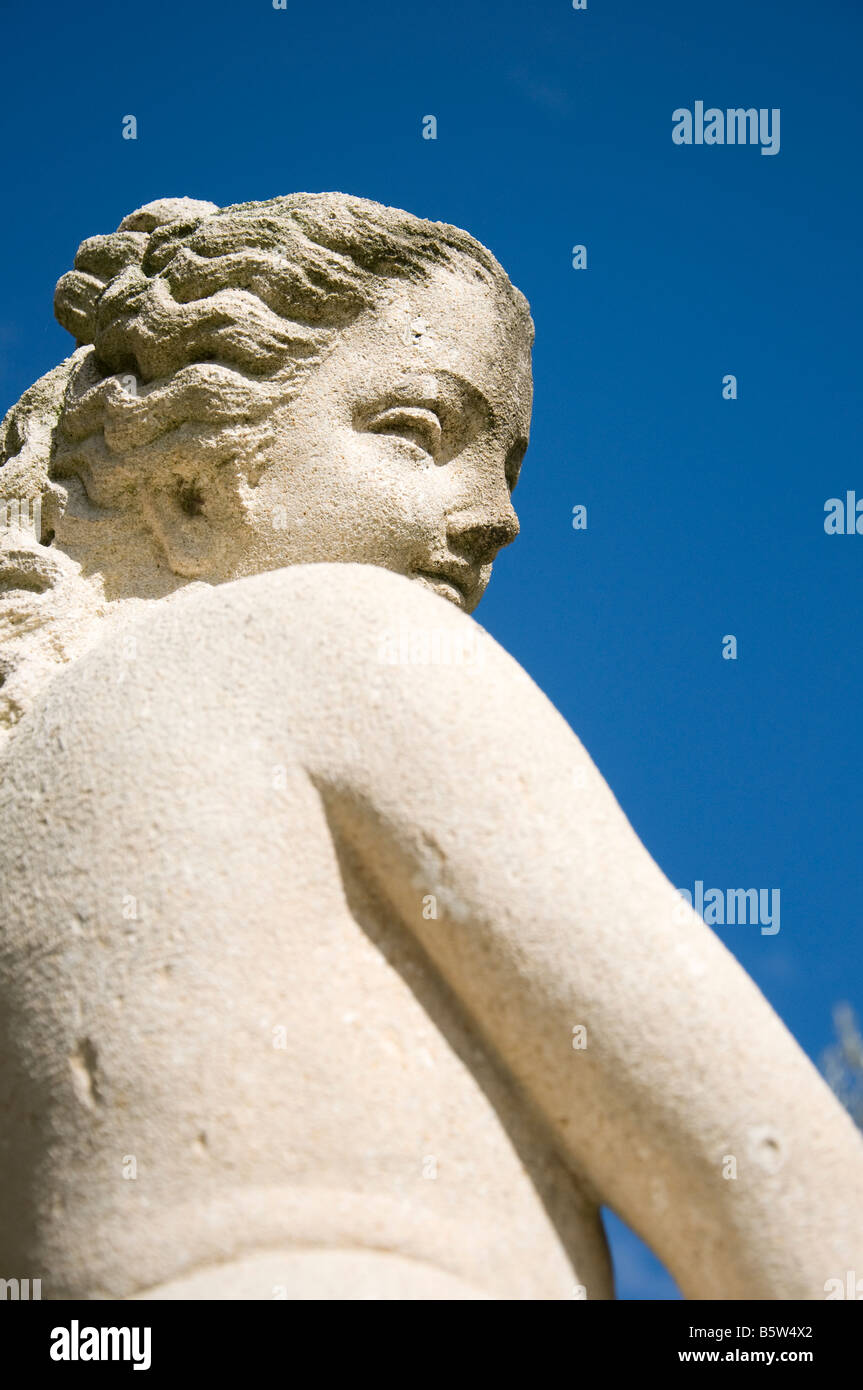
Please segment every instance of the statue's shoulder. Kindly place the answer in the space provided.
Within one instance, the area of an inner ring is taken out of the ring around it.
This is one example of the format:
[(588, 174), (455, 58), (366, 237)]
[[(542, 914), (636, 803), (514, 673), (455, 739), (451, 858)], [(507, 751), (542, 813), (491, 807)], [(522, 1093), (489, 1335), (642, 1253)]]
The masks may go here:
[(237, 641), (250, 656), (257, 645), (271, 659), (339, 648), (366, 653), (371, 660), (389, 660), (386, 654), (410, 639), (418, 652), (425, 638), (468, 648), (475, 642), (497, 645), (471, 616), (413, 581), (385, 569), (369, 565), (324, 563), (292, 566), (215, 586), (195, 585), (137, 614), (105, 644), (105, 654), (134, 637), (145, 643), (177, 648), (187, 657), (220, 650), (229, 656), (236, 654)]
[(272, 684), (283, 690), (306, 678), (378, 668), (448, 668), (452, 675), (500, 660), (512, 661), (477, 622), (454, 605), (405, 577), (375, 566), (323, 563), (288, 567), (215, 586), (194, 584), (167, 599), (135, 605), (106, 624), (103, 637), (52, 681), (45, 701), (59, 712), (115, 708), (149, 693), (160, 702), (191, 685), (202, 700), (206, 689), (219, 691), (222, 699), (253, 697)]
[(285, 731), (309, 747), (324, 737), (324, 727), (360, 727), (360, 711), (376, 710), (388, 721), (399, 711), (430, 737), (454, 737), (452, 709), (462, 708), (471, 738), (477, 739), (491, 708), (501, 708), (502, 718), (538, 694), (529, 676), (471, 616), (414, 581), (377, 567), (349, 564), (316, 564), (286, 568), (215, 586), (193, 585), (169, 599), (143, 604), (107, 627), (102, 639), (58, 674), (13, 735), (6, 767), (41, 768), (48, 748), (64, 745), (68, 776), (106, 785), (134, 764), (136, 785), (171, 774), (170, 769), (190, 761), (200, 767), (226, 741), (238, 747), (284, 743)]

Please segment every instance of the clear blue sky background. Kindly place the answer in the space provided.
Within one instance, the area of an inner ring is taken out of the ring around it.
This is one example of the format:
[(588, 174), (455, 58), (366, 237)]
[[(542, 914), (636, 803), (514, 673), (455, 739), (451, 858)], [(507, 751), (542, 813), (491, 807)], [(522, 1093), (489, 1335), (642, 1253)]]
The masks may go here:
[[(756, 925), (717, 929), (813, 1058), (831, 1041), (831, 1006), (840, 998), (862, 1005), (860, 932), (863, 538), (824, 534), (824, 500), (863, 487), (861, 459), (860, 101), (861, 13), (856, 0), (727, 0), (719, 6), (684, 0), (594, 0), (580, 13), (566, 0), (464, 0), (298, 3), (278, 12), (269, 0), (149, 0), (146, 5), (48, 3), (3, 9), (2, 141), (6, 203), (0, 231), (0, 409), (71, 349), (51, 315), (52, 288), (85, 236), (113, 230), (128, 211), (159, 196), (188, 195), (225, 204), (300, 190), (350, 191), (467, 228), (492, 248), (530, 300), (537, 328), (533, 439), (516, 497), (523, 535), (501, 558), (478, 618), (520, 660), (581, 736), (652, 854), (677, 886), (780, 887), (781, 933), (762, 937)], [(671, 143), (671, 111), (703, 99), (707, 105), (781, 108), (781, 153), (769, 158), (750, 147), (680, 148)], [(623, 1297), (675, 1297), (672, 1283), (631, 1233), (609, 1220)], [(721, 659), (721, 638), (733, 632), (740, 642), (737, 662)], [(739, 400), (721, 399), (723, 374), (738, 375)], [(588, 245), (588, 270), (571, 269), (573, 244)], [(574, 504), (588, 505), (588, 530), (571, 529)], [(120, 138), (124, 115), (138, 117), (138, 141)], [(438, 140), (420, 138), (424, 115), (438, 117)]]

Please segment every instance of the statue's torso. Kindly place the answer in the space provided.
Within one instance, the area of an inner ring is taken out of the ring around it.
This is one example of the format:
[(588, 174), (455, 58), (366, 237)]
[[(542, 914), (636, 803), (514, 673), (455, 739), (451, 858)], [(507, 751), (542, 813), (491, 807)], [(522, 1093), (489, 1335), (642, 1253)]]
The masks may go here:
[[(41, 713), (14, 737), (5, 778), (7, 831), (0, 857), (10, 893), (0, 989), (9, 1012), (8, 1071), (0, 1086), (13, 1118), (0, 1153), (6, 1276), (41, 1277), (47, 1296), (127, 1295), (153, 1289), (201, 1297), (462, 1297), (569, 1298), (584, 1284), (591, 1297), (610, 1295), (605, 1246), (595, 1205), (580, 1193), (524, 1101), (501, 1073), (406, 931), (364, 881), (363, 866), (338, 851), (315, 789), (290, 752), (233, 726), (219, 748), (204, 734), (207, 679), (166, 653), (154, 680), (95, 657), (82, 681), (54, 682)], [(96, 716), (91, 700), (101, 687), (106, 713)]]

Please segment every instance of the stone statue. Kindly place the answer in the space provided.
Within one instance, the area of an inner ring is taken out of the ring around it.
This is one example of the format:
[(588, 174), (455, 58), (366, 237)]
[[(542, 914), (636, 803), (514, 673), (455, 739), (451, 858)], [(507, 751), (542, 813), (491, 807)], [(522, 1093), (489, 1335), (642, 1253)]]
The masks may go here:
[(42, 1279), (45, 1298), (553, 1299), (614, 1297), (599, 1206), (609, 1204), (653, 1247), (689, 1298), (824, 1298), (825, 1282), (863, 1268), (863, 1139), (752, 982), (650, 859), (579, 741), (527, 675), (472, 619), (497, 552), (518, 533), (511, 497), (527, 442), (531, 400), (529, 308), (491, 254), (463, 231), (343, 194), (297, 195), (224, 208), (181, 198), (151, 203), (125, 219), (116, 233), (87, 239), (57, 289), (56, 312), (79, 346), (9, 411), (0, 438), (0, 479), (7, 523), (0, 552), (3, 923), (0, 954), (0, 1274)]

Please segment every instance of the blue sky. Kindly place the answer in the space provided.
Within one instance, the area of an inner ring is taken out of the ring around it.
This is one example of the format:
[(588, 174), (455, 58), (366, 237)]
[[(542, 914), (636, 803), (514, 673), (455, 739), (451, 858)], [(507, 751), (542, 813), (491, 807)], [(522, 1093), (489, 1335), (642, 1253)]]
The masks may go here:
[[(841, 998), (863, 1007), (860, 928), (863, 536), (826, 536), (824, 501), (863, 487), (859, 445), (861, 348), (859, 69), (863, 20), (856, 0), (728, 0), (721, 5), (594, 0), (580, 13), (566, 0), (440, 0), (429, 6), (297, 3), (275, 11), (270, 0), (150, 0), (143, 8), (91, 0), (85, 10), (51, 1), (3, 15), (2, 141), (7, 207), (0, 229), (0, 410), (71, 349), (51, 315), (52, 288), (85, 236), (114, 229), (127, 212), (156, 197), (186, 195), (225, 204), (300, 190), (341, 189), (465, 227), (491, 247), (531, 302), (536, 326), (534, 434), (516, 496), (523, 535), (501, 558), (478, 618), (523, 664), (581, 736), (648, 848), (675, 884), (781, 888), (781, 932), (769, 937), (750, 925), (717, 929), (813, 1058), (831, 1041), (830, 1007)], [(781, 151), (769, 158), (756, 147), (674, 145), (672, 110), (704, 105), (781, 109)], [(636, 1239), (610, 1220), (622, 1297), (674, 1297), (673, 1285)], [(572, 245), (587, 245), (587, 270), (571, 268)], [(738, 660), (722, 660), (723, 635), (738, 637)], [(571, 528), (573, 505), (588, 506), (587, 530)], [(122, 118), (137, 116), (138, 140), (121, 139)], [(738, 400), (722, 400), (722, 378), (738, 377)], [(422, 118), (437, 116), (438, 140), (422, 139)]]

